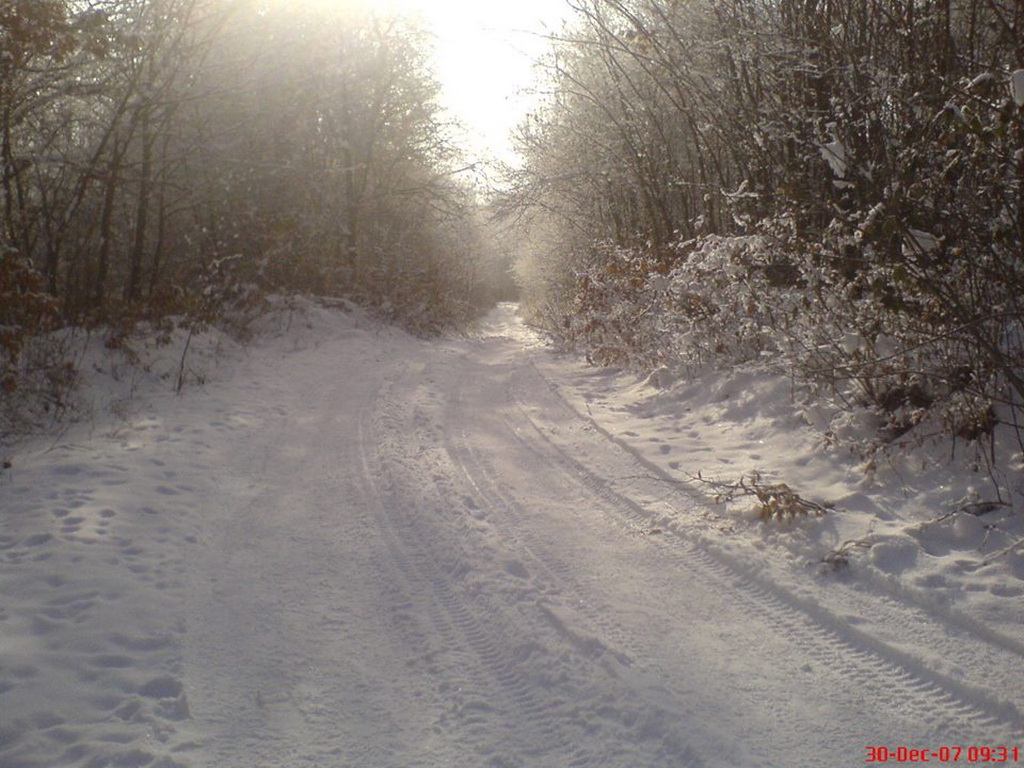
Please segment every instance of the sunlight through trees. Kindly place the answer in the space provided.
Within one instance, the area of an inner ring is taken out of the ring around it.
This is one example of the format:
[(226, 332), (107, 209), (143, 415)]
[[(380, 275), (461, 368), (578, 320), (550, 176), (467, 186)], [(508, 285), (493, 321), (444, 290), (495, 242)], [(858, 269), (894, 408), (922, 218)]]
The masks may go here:
[[(1, 0), (0, 5), (0, 160), (3, 273), (33, 273), (66, 322), (91, 322), (189, 311), (199, 306), (249, 301), (270, 290), (348, 293), (424, 330), (462, 316), (483, 300), (481, 286), (473, 284), (477, 203), (436, 102), (438, 87), (429, 70), (429, 39), (414, 23), (373, 14), (354, 5), (224, 0), (105, 0), (86, 5), (56, 0)], [(10, 324), (29, 290), (5, 294), (0, 324)]]

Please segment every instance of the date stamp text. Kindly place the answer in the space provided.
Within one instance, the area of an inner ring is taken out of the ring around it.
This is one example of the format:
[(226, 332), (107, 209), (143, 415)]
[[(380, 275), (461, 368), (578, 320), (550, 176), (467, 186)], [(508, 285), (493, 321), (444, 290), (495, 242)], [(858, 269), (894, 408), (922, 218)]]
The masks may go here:
[(933, 748), (914, 748), (903, 746), (867, 746), (865, 763), (887, 764), (961, 763), (965, 765), (982, 764), (1016, 763), (1020, 760), (1021, 748), (1014, 746), (941, 746)]

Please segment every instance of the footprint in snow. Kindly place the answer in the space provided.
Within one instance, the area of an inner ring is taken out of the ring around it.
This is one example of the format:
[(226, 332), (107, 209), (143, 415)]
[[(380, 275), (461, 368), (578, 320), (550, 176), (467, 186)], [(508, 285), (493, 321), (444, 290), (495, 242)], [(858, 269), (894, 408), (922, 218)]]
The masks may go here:
[(526, 567), (520, 561), (511, 561), (506, 564), (505, 568), (506, 572), (513, 576), (524, 579), (528, 579), (530, 575)]

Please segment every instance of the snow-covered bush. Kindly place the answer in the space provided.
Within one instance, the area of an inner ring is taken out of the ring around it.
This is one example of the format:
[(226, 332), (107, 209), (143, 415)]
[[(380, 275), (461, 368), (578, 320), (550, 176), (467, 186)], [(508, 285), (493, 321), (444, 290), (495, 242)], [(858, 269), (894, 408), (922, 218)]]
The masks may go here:
[(764, 355), (772, 355), (778, 350), (775, 341), (776, 329), (787, 324), (791, 310), (782, 299), (792, 279), (792, 267), (770, 237), (764, 235), (732, 236), (712, 235), (694, 243), (680, 244), (679, 251), (688, 253), (669, 275), (664, 293), (665, 304), (661, 325), (669, 336), (674, 361), (692, 367), (713, 361), (726, 364), (736, 364)]
[(560, 41), (549, 63), (551, 100), (522, 130), (521, 148), (528, 164), (513, 177), (520, 207), (536, 212), (550, 241), (569, 244), (566, 254), (549, 260), (574, 279), (571, 292), (549, 276), (535, 286), (551, 326), (597, 364), (687, 368), (763, 360), (848, 407), (872, 409), (881, 425), (879, 440), (892, 440), (924, 423), (962, 440), (982, 441), (1000, 420), (1024, 425), (1024, 96), (1013, 0), (969, 0), (962, 4), (855, 0), (843, 3), (675, 2), (648, 0), (626, 3), (586, 0), (578, 4), (580, 27)]
[(595, 245), (590, 257), (590, 264), (576, 274), (576, 290), (571, 305), (562, 322), (561, 335), (567, 343), (595, 364), (637, 368), (654, 368), (662, 363), (666, 352), (660, 319), (663, 307), (654, 283), (665, 279), (649, 255), (635, 253), (608, 243)]

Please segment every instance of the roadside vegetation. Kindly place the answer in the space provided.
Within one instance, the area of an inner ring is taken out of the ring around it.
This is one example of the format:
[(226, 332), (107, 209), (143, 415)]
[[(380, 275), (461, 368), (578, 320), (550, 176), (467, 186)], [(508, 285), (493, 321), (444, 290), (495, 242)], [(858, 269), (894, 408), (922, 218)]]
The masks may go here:
[(1001, 424), (1016, 435), (1008, 449), (1020, 453), (1024, 378), (1024, 207), (1024, 6), (1011, 0), (699, 0), (572, 0), (576, 19), (554, 38), (545, 66), (547, 103), (521, 127), (517, 141), (526, 163), (513, 173), (503, 211), (531, 232), (532, 242), (518, 268), (526, 308), (534, 322), (596, 364), (663, 372), (671, 380), (716, 368), (758, 364), (846, 410), (867, 409), (879, 419), (871, 448), (891, 446), (904, 435), (938, 432), (996, 461), (994, 433)]

